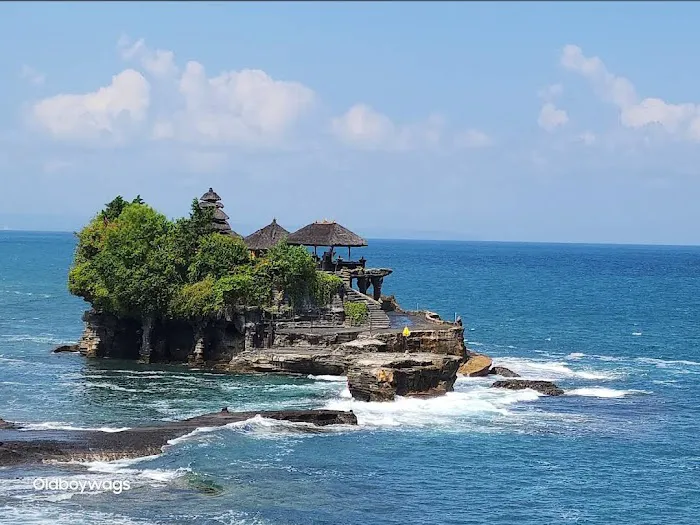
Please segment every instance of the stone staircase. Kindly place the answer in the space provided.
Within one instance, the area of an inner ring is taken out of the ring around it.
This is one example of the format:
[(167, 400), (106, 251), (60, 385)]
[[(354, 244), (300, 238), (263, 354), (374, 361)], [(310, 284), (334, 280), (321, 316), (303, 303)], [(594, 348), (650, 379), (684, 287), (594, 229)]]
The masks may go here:
[(367, 328), (371, 326), (372, 330), (386, 329), (390, 327), (390, 322), (386, 313), (382, 310), (379, 302), (368, 296), (363, 294), (356, 290), (346, 285), (345, 290), (345, 300), (349, 302), (363, 302), (366, 304), (368, 311), (368, 319), (366, 323)]

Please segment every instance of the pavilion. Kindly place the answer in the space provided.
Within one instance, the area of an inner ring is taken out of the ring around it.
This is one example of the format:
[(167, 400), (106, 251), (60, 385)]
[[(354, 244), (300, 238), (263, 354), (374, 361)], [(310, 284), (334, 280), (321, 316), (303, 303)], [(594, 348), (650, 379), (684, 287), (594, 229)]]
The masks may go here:
[(259, 255), (270, 249), (289, 236), (289, 232), (284, 228), (278, 224), (274, 217), (272, 222), (268, 225), (245, 237), (244, 241), (249, 250), (256, 255)]
[[(364, 266), (366, 261), (362, 259), (356, 262), (351, 261), (351, 248), (368, 246), (366, 240), (334, 221), (323, 220), (312, 223), (289, 235), (286, 241), (292, 245), (301, 245), (314, 248), (314, 254), (318, 257), (316, 251), (318, 246), (331, 248), (323, 256), (321, 260), (321, 269), (328, 271), (338, 271), (343, 268), (351, 269)], [(333, 253), (335, 247), (348, 247), (348, 261), (343, 261), (340, 257), (333, 262)]]

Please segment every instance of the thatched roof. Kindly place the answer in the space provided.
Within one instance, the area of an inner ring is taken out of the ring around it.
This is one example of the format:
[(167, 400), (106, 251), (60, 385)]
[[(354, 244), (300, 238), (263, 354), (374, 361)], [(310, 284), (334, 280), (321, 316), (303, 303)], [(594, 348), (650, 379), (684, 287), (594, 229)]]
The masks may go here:
[(266, 250), (271, 248), (289, 235), (288, 231), (277, 223), (276, 219), (272, 219), (274, 220), (268, 225), (258, 230), (247, 237), (244, 240), (247, 246), (251, 250)]
[(230, 217), (224, 212), (220, 208), (216, 208), (212, 216), (214, 220), (222, 221), (226, 221)]
[(220, 223), (218, 222), (212, 222), (211, 225), (214, 230), (222, 234), (230, 235), (242, 239), (241, 235), (231, 229), (230, 225), (225, 221)]
[(289, 235), (287, 242), (291, 244), (310, 246), (329, 246), (356, 247), (367, 246), (367, 241), (341, 225), (333, 221), (318, 221), (304, 227)]
[(220, 202), (199, 201), (199, 207), (203, 209), (205, 208), (214, 207), (218, 208), (222, 208), (225, 206)]
[(210, 187), (208, 191), (199, 199), (203, 201), (214, 202), (215, 202), (220, 200), (220, 196)]

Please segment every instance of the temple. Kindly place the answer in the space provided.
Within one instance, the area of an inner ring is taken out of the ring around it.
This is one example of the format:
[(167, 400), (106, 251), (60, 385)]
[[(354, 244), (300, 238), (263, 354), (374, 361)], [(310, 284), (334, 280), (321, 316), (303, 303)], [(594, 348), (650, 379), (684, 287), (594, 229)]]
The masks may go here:
[[(197, 330), (184, 319), (158, 318), (153, 328), (153, 344), (145, 358), (139, 351), (141, 347), (140, 322), (92, 310), (85, 313), (85, 330), (77, 347), (87, 357), (137, 358), (151, 362), (182, 362), (234, 372), (274, 372), (325, 375), (347, 375), (349, 388), (353, 398), (365, 400), (386, 400), (409, 393), (435, 395), (450, 391), (455, 381), (458, 367), (468, 359), (461, 320), (450, 322), (429, 311), (410, 311), (401, 309), (393, 296), (382, 296), (383, 281), (393, 270), (386, 268), (371, 268), (364, 257), (353, 260), (353, 249), (368, 247), (366, 240), (333, 220), (316, 221), (290, 233), (273, 219), (271, 223), (242, 239), (253, 256), (260, 256), (282, 241), (312, 250), (318, 270), (338, 276), (342, 282), (327, 304), (308, 302), (293, 304), (282, 292), (276, 295), (270, 307), (239, 305), (222, 316), (211, 319)], [(231, 227), (218, 194), (211, 187), (198, 202), (202, 209), (214, 208), (211, 225), (221, 234), (240, 237)], [(324, 249), (320, 257), (318, 248)]]
[(212, 225), (215, 230), (222, 234), (242, 238), (242, 236), (232, 230), (228, 222), (229, 217), (223, 210), (224, 205), (221, 202), (220, 196), (210, 187), (208, 191), (201, 196), (199, 203), (199, 207), (202, 209), (214, 208), (212, 219)]

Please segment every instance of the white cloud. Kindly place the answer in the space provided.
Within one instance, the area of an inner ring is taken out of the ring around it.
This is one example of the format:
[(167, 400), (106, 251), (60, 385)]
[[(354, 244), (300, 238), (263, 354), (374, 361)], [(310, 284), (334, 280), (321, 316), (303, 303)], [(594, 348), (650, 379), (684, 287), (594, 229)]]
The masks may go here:
[(474, 129), (469, 129), (456, 135), (454, 141), (457, 148), (482, 148), (490, 146), (493, 144), (493, 140), (484, 132)]
[(30, 83), (34, 85), (43, 85), (45, 81), (45, 75), (32, 67), (27, 65), (23, 65), (20, 72), (20, 78), (26, 80)]
[(51, 135), (58, 139), (75, 140), (91, 140), (106, 136), (116, 140), (124, 139), (124, 133), (135, 125), (145, 120), (150, 102), (150, 86), (147, 80), (138, 72), (132, 69), (128, 69), (112, 77), (112, 83), (95, 91), (83, 94), (61, 94), (41, 100), (32, 106), (31, 112), (35, 123)]
[(313, 104), (315, 100), (315, 93), (309, 88), (298, 82), (275, 80), (263, 71), (248, 69), (224, 72), (215, 77), (207, 77), (203, 66), (199, 62), (189, 61), (179, 80), (178, 90), (186, 109), (175, 113), (169, 118), (162, 119), (154, 133), (161, 136), (170, 134), (174, 138), (186, 141), (209, 143), (243, 143), (254, 144), (273, 143), (279, 141)]
[(673, 104), (658, 98), (647, 98), (640, 100), (631, 81), (624, 77), (611, 73), (599, 57), (586, 57), (579, 46), (568, 45), (563, 48), (560, 62), (564, 67), (585, 77), (590, 81), (598, 95), (617, 106), (620, 111), (620, 122), (624, 127), (636, 129), (655, 124), (660, 126), (670, 134), (700, 142), (700, 106), (693, 103)]
[(117, 47), (122, 59), (129, 61), (134, 60), (138, 61), (145, 71), (155, 76), (169, 76), (177, 73), (177, 67), (174, 60), (174, 52), (160, 49), (153, 50), (147, 47), (143, 38), (133, 42), (128, 36), (124, 35), (118, 40)]
[(566, 110), (558, 109), (552, 102), (547, 102), (542, 107), (538, 119), (538, 125), (542, 128), (549, 132), (553, 131), (558, 127), (565, 125), (569, 120)]
[(367, 104), (358, 103), (351, 107), (347, 112), (331, 120), (331, 129), (336, 138), (348, 145), (362, 149), (375, 150), (397, 150), (401, 151), (438, 146), (441, 142), (443, 137), (445, 124), (444, 118), (438, 115), (431, 115), (423, 122), (401, 125), (396, 124), (387, 116), (375, 110)]

